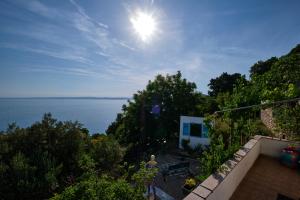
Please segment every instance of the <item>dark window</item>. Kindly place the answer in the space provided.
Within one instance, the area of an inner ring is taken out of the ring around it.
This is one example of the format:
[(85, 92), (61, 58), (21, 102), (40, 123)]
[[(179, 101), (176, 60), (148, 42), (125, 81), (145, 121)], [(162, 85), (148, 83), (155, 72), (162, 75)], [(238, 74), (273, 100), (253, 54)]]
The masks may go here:
[(202, 133), (202, 124), (191, 123), (190, 126), (190, 136), (199, 137), (201, 137)]

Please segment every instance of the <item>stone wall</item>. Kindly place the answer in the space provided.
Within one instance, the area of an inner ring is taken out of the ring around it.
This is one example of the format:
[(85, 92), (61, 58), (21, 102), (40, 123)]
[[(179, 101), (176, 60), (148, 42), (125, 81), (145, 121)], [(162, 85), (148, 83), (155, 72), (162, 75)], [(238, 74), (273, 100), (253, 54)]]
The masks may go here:
[(267, 108), (265, 109), (261, 109), (261, 117), (260, 115), (261, 120), (265, 125), (268, 129), (269, 128), (273, 133), (275, 130), (276, 125), (274, 121), (272, 108)]

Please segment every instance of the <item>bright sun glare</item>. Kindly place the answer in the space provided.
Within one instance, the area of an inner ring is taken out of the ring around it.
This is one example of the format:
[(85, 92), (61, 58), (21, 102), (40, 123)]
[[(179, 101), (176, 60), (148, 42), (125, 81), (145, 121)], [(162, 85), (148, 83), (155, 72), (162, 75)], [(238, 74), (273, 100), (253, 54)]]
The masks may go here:
[(145, 42), (149, 40), (155, 31), (156, 29), (156, 22), (152, 15), (144, 12), (139, 11), (133, 16), (132, 16), (130, 20), (133, 26), (133, 27), (142, 40)]

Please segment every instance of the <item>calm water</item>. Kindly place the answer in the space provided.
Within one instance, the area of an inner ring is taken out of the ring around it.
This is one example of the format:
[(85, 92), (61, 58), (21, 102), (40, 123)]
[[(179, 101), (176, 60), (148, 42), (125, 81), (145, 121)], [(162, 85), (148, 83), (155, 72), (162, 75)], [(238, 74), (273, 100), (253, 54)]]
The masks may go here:
[(37, 121), (40, 121), (44, 113), (51, 112), (53, 117), (59, 120), (65, 121), (66, 120), (77, 120), (82, 123), (85, 127), (89, 129), (90, 133), (94, 133), (98, 132), (103, 133), (111, 122), (115, 120), (117, 113), (121, 112), (122, 105), (127, 103), (127, 100), (123, 99), (119, 100), (111, 99), (84, 99), (68, 98), (64, 99), (44, 98), (28, 99), (19, 98), (1, 99), (0, 97), (0, 130), (6, 130), (8, 123), (16, 122), (21, 127), (26, 127)]

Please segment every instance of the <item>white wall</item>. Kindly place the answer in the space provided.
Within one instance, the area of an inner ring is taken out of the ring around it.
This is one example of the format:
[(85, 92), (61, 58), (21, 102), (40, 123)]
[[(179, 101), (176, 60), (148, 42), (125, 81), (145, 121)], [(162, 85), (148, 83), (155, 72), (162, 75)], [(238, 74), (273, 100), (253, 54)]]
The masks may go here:
[(275, 138), (273, 139), (265, 137), (261, 138), (262, 145), (261, 146), (261, 154), (273, 157), (280, 157), (280, 154), (282, 149), (287, 147), (290, 143), (291, 145), (291, 141), (284, 140), (280, 140)]
[(181, 116), (180, 119), (180, 129), (179, 144), (179, 148), (183, 148), (181, 143), (183, 138), (184, 139), (190, 140), (190, 146), (194, 147), (199, 144), (208, 145), (209, 145), (209, 138), (204, 138), (189, 136), (183, 135), (183, 123), (191, 123), (202, 124), (202, 128), (204, 124), (203, 118), (199, 117), (183, 116)]
[(208, 197), (207, 200), (217, 200), (221, 199), (225, 200), (230, 198), (247, 173), (248, 171), (253, 165), (258, 157), (260, 153), (261, 145), (261, 141), (257, 141), (246, 155), (230, 172), (225, 178)]

